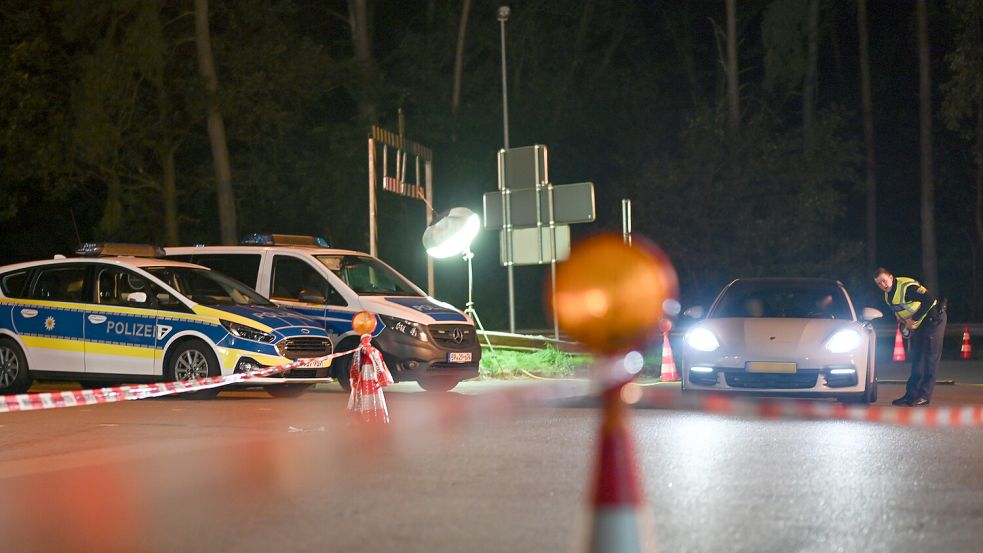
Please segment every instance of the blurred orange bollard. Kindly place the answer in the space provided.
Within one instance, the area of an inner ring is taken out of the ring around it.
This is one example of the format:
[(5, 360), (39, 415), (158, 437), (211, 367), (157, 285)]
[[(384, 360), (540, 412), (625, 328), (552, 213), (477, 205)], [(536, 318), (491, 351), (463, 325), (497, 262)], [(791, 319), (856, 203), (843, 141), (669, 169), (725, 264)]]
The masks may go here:
[(643, 494), (640, 486), (633, 442), (628, 426), (627, 408), (621, 397), (621, 385), (602, 392), (603, 407), (599, 455), (597, 463), (592, 499), (592, 509), (588, 552), (620, 553), (654, 551), (654, 537), (647, 517), (641, 516), (644, 506)]
[(896, 334), (893, 355), (893, 361), (898, 362), (902, 362), (906, 360), (906, 356), (901, 332), (899, 325)]
[(967, 324), (964, 329), (962, 340), (961, 350), (960, 354), (962, 359), (967, 360), (971, 359), (972, 355), (972, 351), (970, 339), (969, 328)]

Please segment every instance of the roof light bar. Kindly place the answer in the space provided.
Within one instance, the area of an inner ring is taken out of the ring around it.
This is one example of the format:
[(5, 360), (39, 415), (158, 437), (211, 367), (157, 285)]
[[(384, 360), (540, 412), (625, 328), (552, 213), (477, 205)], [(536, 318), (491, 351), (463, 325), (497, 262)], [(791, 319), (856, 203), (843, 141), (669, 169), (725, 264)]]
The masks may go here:
[(148, 244), (130, 243), (116, 243), (107, 242), (103, 243), (85, 243), (80, 245), (77, 249), (75, 253), (80, 256), (87, 257), (113, 257), (117, 256), (136, 257), (146, 257), (151, 258), (164, 257), (165, 252), (162, 247)]
[(246, 235), (240, 240), (240, 245), (265, 246), (275, 246), (279, 245), (330, 248), (329, 244), (324, 238), (306, 235), (274, 234), (256, 233)]

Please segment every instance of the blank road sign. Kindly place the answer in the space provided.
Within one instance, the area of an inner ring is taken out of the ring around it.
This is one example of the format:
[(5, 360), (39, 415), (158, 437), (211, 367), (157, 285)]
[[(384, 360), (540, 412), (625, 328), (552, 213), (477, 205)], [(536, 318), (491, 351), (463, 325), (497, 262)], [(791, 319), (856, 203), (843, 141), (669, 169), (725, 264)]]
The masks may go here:
[(526, 147), (515, 148), (499, 151), (500, 181), (500, 188), (520, 189), (533, 188), (548, 181), (547, 154), (546, 145), (535, 145)]
[[(595, 221), (595, 207), (593, 183), (586, 182), (539, 188), (539, 217), (536, 216), (536, 189), (509, 190), (508, 194), (509, 200), (510, 218), (513, 228), (528, 228), (550, 224), (549, 200), (551, 192), (553, 201), (553, 222), (557, 224), (569, 224)], [(504, 217), (502, 211), (502, 199), (504, 192), (498, 191), (484, 194), (484, 225), (486, 229), (495, 230), (504, 228)]]
[[(513, 265), (531, 265), (550, 264), (554, 258), (553, 251), (553, 241), (550, 227), (541, 227), (537, 232), (537, 228), (516, 229), (511, 232), (513, 249)], [(555, 260), (560, 261), (569, 258), (570, 248), (570, 237), (569, 226), (562, 225), (555, 228), (556, 255)], [(507, 232), (501, 230), (500, 251), (500, 259), (503, 266), (508, 265), (507, 258)]]

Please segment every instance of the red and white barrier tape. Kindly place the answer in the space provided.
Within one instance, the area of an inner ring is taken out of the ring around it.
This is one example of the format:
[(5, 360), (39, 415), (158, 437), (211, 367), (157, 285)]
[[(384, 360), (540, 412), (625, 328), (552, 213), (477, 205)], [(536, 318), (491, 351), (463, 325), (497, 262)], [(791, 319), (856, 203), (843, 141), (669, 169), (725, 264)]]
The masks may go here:
[(983, 427), (983, 405), (907, 407), (846, 405), (834, 402), (811, 400), (790, 400), (758, 399), (720, 395), (682, 395), (664, 390), (650, 389), (642, 391), (637, 405), (642, 407), (699, 412), (770, 419), (841, 420), (890, 424), (894, 425), (932, 428), (939, 427)]
[(254, 378), (266, 377), (299, 368), (320, 367), (325, 361), (355, 353), (357, 349), (339, 352), (320, 357), (299, 359), (289, 364), (258, 369), (250, 372), (182, 381), (159, 382), (157, 383), (54, 392), (30, 393), (16, 395), (0, 396), (0, 413), (6, 412), (38, 410), (109, 403), (158, 397), (213, 388), (241, 382)]

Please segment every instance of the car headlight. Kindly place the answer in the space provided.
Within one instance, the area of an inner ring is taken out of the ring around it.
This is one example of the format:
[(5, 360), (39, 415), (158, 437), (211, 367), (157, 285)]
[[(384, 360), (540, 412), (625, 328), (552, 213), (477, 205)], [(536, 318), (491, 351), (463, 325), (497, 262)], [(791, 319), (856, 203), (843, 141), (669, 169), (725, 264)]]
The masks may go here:
[(275, 335), (244, 325), (230, 321), (220, 319), (220, 323), (234, 336), (245, 339), (250, 340), (267, 343), (272, 343), (275, 339)]
[(426, 326), (412, 321), (390, 316), (380, 315), (380, 317), (385, 326), (395, 331), (417, 339), (424, 342), (430, 341), (426, 331)]
[(861, 341), (860, 333), (853, 329), (844, 329), (837, 332), (826, 341), (825, 348), (832, 353), (844, 353), (854, 350), (860, 345)]
[(718, 340), (714, 334), (710, 330), (703, 328), (697, 328), (690, 331), (686, 336), (686, 343), (692, 348), (701, 351), (710, 352), (716, 350), (720, 345)]

